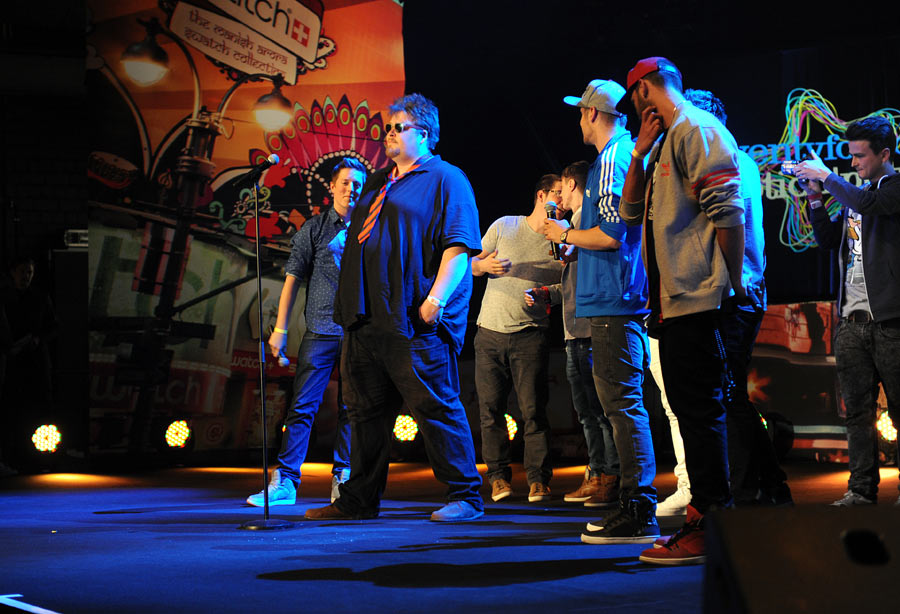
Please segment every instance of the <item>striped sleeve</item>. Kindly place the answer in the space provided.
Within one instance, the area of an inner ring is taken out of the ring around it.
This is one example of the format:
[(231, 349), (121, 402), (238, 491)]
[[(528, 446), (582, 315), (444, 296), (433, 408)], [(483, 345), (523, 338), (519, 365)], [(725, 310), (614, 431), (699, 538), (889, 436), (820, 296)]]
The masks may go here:
[(599, 226), (604, 233), (620, 242), (624, 240), (627, 228), (619, 213), (619, 201), (621, 197), (625, 177), (630, 160), (631, 143), (630, 139), (620, 139), (605, 148), (601, 155), (601, 163), (598, 190), (599, 200), (597, 205)]
[(736, 145), (728, 132), (713, 126), (698, 126), (689, 131), (682, 142), (684, 170), (692, 194), (708, 217), (717, 227), (723, 228), (737, 226), (744, 223), (744, 213)]

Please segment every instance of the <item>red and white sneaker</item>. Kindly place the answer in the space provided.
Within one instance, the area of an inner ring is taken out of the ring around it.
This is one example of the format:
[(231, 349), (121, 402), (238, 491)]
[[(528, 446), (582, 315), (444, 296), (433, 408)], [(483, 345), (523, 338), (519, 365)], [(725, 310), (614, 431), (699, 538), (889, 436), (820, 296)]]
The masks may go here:
[(693, 565), (702, 564), (706, 562), (705, 531), (700, 525), (704, 517), (693, 506), (687, 505), (687, 518), (684, 526), (664, 543), (655, 542), (654, 547), (643, 551), (638, 559), (646, 563), (662, 565)]

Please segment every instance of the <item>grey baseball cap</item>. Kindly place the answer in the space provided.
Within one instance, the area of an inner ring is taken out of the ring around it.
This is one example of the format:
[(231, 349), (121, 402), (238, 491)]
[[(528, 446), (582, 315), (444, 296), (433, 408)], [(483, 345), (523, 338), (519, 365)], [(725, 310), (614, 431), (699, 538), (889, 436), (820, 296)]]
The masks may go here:
[(605, 113), (617, 116), (622, 116), (620, 112), (616, 110), (616, 106), (625, 94), (625, 90), (620, 84), (611, 80), (595, 79), (590, 81), (581, 97), (571, 96), (564, 97), (563, 101), (569, 105), (584, 108), (594, 108)]

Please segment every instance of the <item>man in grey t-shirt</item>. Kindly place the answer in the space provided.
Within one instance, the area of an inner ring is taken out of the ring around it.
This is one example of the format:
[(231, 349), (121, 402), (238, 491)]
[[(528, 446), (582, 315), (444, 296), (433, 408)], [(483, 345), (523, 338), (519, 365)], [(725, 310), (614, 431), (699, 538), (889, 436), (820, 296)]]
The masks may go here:
[(553, 259), (549, 243), (541, 233), (547, 202), (556, 201), (561, 193), (561, 181), (558, 175), (549, 174), (542, 177), (535, 188), (534, 207), (529, 216), (505, 216), (495, 221), (482, 239), (482, 253), (471, 261), (474, 276), (490, 275), (477, 321), (478, 329), (474, 342), (475, 349), (476, 389), (479, 397), (483, 460), (487, 465), (487, 478), (492, 485), (492, 500), (498, 501), (511, 495), (510, 445), (505, 417), (510, 389), (514, 388), (524, 423), (524, 464), (529, 485), (529, 502), (543, 501), (551, 497), (548, 484), (552, 474), (549, 452), (550, 429), (546, 414), (547, 389), (549, 313), (545, 304), (526, 305), (522, 298), (526, 290), (559, 283), (562, 263)]

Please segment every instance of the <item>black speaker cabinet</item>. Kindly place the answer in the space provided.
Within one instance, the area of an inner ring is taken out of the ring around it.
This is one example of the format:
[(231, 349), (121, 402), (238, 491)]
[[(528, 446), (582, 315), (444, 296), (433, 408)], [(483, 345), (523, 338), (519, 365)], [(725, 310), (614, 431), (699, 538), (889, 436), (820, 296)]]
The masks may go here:
[(704, 591), (704, 610), (708, 613), (793, 613), (802, 612), (856, 614), (890, 611), (897, 607), (894, 592), (900, 582), (900, 507), (893, 506), (895, 492), (883, 492), (881, 505), (856, 508), (800, 507), (789, 509), (734, 509), (707, 517), (706, 535), (708, 552)]

